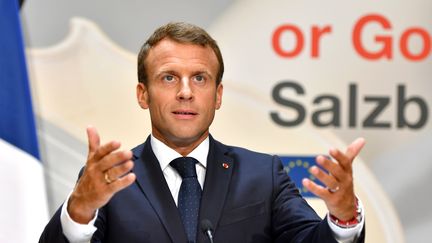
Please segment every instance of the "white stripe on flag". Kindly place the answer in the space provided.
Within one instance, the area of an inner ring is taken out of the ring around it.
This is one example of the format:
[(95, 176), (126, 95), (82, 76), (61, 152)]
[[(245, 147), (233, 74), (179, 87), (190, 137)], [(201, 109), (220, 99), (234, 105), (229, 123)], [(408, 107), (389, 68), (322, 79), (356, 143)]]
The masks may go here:
[(2, 175), (0, 177), (0, 193), (1, 197), (0, 204), (1, 213), (0, 220), (0, 242), (9, 242), (32, 243), (37, 242), (42, 231), (48, 221), (48, 214), (47, 201), (42, 164), (33, 157), (3, 140), (0, 138), (0, 170)]

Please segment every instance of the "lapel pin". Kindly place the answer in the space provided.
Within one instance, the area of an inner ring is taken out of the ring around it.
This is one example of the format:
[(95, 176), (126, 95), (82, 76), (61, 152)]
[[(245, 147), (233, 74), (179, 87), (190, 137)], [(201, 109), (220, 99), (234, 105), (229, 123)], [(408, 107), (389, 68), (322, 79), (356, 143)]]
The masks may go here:
[(226, 163), (222, 163), (222, 167), (225, 169), (228, 169), (229, 167), (230, 166)]

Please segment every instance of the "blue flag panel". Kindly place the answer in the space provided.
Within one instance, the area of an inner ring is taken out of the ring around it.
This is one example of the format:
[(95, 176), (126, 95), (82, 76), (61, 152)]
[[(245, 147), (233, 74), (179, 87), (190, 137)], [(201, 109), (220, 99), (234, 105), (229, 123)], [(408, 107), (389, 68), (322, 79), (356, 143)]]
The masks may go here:
[(36, 158), (39, 158), (39, 154), (33, 113), (27, 72), (23, 47), (23, 42), (19, 16), (18, 0), (0, 0), (0, 138), (32, 155)]

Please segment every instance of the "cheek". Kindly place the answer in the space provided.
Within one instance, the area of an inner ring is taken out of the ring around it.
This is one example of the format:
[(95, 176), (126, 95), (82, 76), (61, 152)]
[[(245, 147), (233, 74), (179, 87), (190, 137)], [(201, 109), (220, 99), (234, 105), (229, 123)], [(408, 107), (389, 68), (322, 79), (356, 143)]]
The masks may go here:
[(166, 97), (162, 94), (159, 94), (155, 95), (150, 95), (148, 101), (148, 103), (151, 113), (155, 115), (161, 116), (165, 113), (163, 112), (169, 112), (169, 103), (167, 102), (168, 98), (169, 97)]

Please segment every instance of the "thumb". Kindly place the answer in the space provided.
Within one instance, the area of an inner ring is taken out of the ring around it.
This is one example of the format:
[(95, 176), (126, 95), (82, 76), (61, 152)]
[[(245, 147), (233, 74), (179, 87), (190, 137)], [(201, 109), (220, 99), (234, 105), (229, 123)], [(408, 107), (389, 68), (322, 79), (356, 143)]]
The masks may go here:
[(366, 143), (364, 138), (358, 138), (352, 142), (348, 147), (346, 153), (347, 157), (352, 161), (360, 152), (363, 147), (364, 147), (365, 143)]
[(88, 126), (86, 130), (87, 131), (88, 143), (89, 156), (95, 153), (95, 151), (99, 148), (100, 144), (100, 137), (95, 127), (91, 126)]

